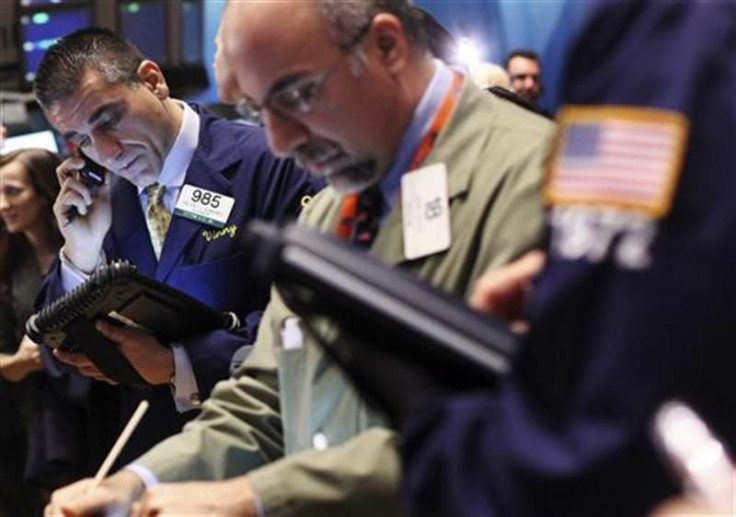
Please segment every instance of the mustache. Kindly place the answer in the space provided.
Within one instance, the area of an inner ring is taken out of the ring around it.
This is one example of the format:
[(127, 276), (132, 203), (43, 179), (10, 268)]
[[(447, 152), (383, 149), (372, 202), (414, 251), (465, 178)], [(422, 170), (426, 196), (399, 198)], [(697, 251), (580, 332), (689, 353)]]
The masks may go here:
[(322, 162), (329, 160), (344, 153), (340, 147), (332, 141), (317, 139), (304, 144), (295, 150), (292, 154), (298, 165), (303, 167), (309, 163)]

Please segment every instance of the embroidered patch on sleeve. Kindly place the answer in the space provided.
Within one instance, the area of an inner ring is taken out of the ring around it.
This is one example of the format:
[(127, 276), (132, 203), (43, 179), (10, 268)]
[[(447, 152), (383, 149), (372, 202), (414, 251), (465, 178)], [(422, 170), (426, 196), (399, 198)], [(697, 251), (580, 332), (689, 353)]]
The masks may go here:
[(649, 108), (634, 107), (598, 106), (582, 107), (570, 106), (562, 109), (558, 118), (559, 126), (558, 138), (545, 187), (545, 199), (552, 205), (611, 207), (620, 210), (635, 212), (655, 218), (662, 218), (670, 209), (682, 165), (688, 126), (688, 120), (679, 113)]

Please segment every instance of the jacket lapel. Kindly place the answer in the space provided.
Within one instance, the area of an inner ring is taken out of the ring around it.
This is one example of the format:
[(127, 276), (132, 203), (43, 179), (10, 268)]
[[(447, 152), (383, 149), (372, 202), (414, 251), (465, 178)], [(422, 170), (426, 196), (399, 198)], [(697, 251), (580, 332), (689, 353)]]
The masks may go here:
[(145, 219), (140, 204), (137, 188), (126, 180), (117, 180), (113, 187), (114, 193), (111, 197), (113, 215), (112, 232), (114, 236), (114, 240), (120, 248), (117, 252), (135, 264), (140, 273), (150, 277), (154, 276), (156, 265), (156, 260), (149, 236)]
[[(230, 181), (222, 175), (222, 171), (236, 164), (239, 158), (225, 151), (233, 146), (231, 132), (219, 131), (211, 125), (216, 119), (199, 110), (200, 118), (200, 132), (198, 145), (186, 174), (185, 183), (205, 189), (218, 192), (228, 196), (232, 196)], [(178, 216), (174, 215), (167, 233), (158, 265), (155, 271), (155, 278), (164, 283), (173, 270), (181, 263), (185, 256), (185, 252), (191, 243), (200, 232), (209, 226)]]

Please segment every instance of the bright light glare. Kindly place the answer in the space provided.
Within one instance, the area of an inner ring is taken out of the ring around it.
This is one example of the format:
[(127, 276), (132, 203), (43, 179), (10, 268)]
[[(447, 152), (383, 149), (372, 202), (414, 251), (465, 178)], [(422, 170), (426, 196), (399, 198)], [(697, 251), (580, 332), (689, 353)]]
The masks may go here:
[(456, 60), (460, 63), (465, 65), (470, 69), (474, 69), (480, 62), (480, 50), (475, 42), (468, 38), (462, 38), (458, 41), (456, 53)]

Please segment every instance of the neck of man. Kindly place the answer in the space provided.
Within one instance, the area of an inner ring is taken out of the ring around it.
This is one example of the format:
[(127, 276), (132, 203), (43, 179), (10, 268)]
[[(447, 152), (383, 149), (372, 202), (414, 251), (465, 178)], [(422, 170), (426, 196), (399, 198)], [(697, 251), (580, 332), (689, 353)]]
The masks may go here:
[[(401, 140), (413, 118), (414, 114), (432, 79), (436, 66), (433, 58), (429, 52), (418, 50), (414, 50), (417, 54), (412, 63), (404, 69), (398, 79), (402, 93), (402, 99), (396, 111), (395, 126), (398, 130), (396, 140), (389, 156), (396, 157)], [(389, 163), (387, 168), (382, 177), (388, 172)]]
[(436, 65), (432, 56), (428, 51), (418, 50), (414, 50), (418, 55), (414, 65), (407, 68), (404, 78), (404, 89), (406, 97), (409, 99), (409, 116), (407, 123), (416, 109), (432, 79)]
[(183, 106), (181, 106), (179, 102), (169, 97), (164, 100), (163, 104), (170, 121), (165, 154), (168, 156), (181, 130), (184, 114)]

